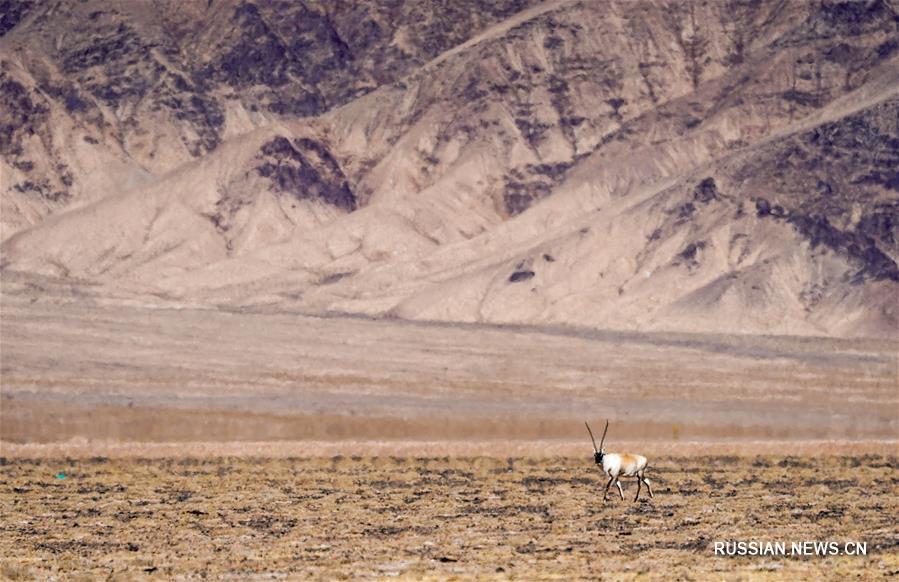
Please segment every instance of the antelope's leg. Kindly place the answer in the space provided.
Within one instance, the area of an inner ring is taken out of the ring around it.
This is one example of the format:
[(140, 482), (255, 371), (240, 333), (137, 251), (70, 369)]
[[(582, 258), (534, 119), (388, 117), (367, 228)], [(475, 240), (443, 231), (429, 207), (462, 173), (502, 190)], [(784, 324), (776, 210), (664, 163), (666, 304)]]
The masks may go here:
[(649, 491), (650, 497), (652, 498), (654, 497), (652, 491), (649, 481), (649, 480), (644, 477), (641, 477), (641, 479), (647, 487)]
[(615, 478), (610, 476), (610, 478), (605, 488), (603, 500), (607, 500), (607, 497), (608, 491), (614, 479)]
[(619, 481), (616, 477), (615, 482), (619, 490), (619, 492), (621, 500), (624, 500), (623, 491), (620, 481)]
[(636, 494), (634, 500), (634, 502), (638, 501), (638, 499), (641, 487), (641, 479), (639, 475), (637, 477), (638, 486)]

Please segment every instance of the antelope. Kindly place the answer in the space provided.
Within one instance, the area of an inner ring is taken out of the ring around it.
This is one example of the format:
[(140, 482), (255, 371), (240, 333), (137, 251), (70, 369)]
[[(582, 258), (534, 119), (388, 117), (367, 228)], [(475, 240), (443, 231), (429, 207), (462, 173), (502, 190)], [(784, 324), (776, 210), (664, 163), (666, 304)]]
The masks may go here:
[(647, 465), (647, 460), (645, 456), (630, 454), (604, 453), (603, 445), (609, 424), (607, 419), (599, 448), (597, 449), (593, 432), (585, 420), (585, 424), (592, 440), (594, 451), (594, 460), (596, 464), (601, 466), (603, 473), (609, 475), (609, 480), (605, 488), (603, 500), (607, 500), (609, 488), (613, 482), (617, 485), (621, 499), (624, 499), (622, 487), (618, 477), (622, 475), (628, 477), (637, 477), (638, 487), (634, 502), (638, 500), (641, 484), (645, 484), (649, 492), (651, 498), (654, 498), (650, 484), (644, 473)]

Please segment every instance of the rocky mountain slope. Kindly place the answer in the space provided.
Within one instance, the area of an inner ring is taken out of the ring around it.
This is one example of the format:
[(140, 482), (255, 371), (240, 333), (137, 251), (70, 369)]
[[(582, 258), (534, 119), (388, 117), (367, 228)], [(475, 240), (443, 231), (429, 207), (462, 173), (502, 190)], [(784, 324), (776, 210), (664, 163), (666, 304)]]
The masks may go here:
[(891, 1), (514, 1), (485, 3), (210, 1), (160, 3), (9, 1), (0, 3), (0, 152), (2, 156), (2, 269), (6, 294), (49, 300), (48, 287), (64, 283), (98, 300), (126, 300), (150, 304), (359, 313), (428, 320), (571, 324), (624, 329), (895, 336), (899, 327), (899, 194), (899, 3)]

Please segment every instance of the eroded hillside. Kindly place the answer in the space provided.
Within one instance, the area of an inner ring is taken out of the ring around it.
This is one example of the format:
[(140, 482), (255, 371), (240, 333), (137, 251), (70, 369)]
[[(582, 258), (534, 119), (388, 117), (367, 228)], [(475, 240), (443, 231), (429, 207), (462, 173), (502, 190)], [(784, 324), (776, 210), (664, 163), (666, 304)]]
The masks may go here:
[(95, 297), (159, 303), (345, 312), (455, 321), (576, 324), (616, 328), (775, 333), (895, 336), (897, 330), (899, 162), (899, 9), (894, 2), (687, 2), (573, 1), (477, 3), (281, 3), (277, 2), (103, 3), (7, 2), (0, 41), (2, 61), (3, 264), (8, 293), (28, 293), (54, 279), (89, 283)]

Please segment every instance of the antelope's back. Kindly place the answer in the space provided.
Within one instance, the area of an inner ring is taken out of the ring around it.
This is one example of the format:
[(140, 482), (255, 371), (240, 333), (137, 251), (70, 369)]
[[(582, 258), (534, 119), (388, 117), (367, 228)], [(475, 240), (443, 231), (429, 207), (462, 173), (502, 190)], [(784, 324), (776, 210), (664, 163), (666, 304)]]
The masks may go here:
[(647, 458), (641, 455), (629, 454), (621, 454), (621, 472), (627, 476), (633, 476), (645, 468), (647, 464)]

